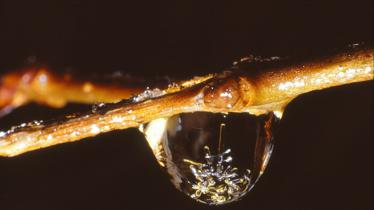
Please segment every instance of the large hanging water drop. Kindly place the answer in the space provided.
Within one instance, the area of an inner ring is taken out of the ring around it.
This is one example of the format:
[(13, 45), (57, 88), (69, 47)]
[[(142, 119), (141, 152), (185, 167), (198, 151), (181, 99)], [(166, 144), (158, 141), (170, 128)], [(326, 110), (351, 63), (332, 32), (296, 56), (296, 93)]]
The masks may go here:
[(239, 199), (250, 191), (264, 171), (270, 158), (273, 147), (273, 132), (280, 119), (272, 113), (256, 116), (245, 113), (232, 113), (225, 115), (217, 113), (201, 112), (195, 112), (176, 115), (167, 119), (158, 119), (141, 126), (140, 129), (144, 134), (158, 162), (168, 174), (175, 187), (197, 201), (212, 205), (225, 204)]

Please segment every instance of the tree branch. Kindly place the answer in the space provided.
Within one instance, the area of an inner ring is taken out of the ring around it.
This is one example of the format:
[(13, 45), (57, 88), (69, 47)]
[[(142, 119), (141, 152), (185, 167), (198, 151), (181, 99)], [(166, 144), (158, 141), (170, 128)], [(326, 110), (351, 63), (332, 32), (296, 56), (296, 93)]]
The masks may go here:
[[(218, 74), (195, 78), (164, 89), (147, 90), (132, 98), (113, 104), (106, 104), (91, 112), (81, 115), (69, 116), (62, 120), (49, 123), (37, 122), (22, 125), (5, 132), (0, 132), (0, 156), (14, 156), (29, 151), (71, 141), (75, 141), (109, 131), (134, 127), (158, 118), (166, 118), (181, 113), (201, 111), (208, 112), (247, 112), (257, 115), (271, 111), (275, 111), (280, 117), (284, 108), (292, 99), (301, 94), (315, 90), (362, 81), (373, 80), (373, 73), (374, 67), (373, 62), (374, 56), (373, 49), (352, 49), (348, 52), (340, 53), (335, 55), (306, 62), (287, 64), (278, 64), (274, 67), (263, 68), (250, 72), (238, 72), (228, 71)], [(35, 78), (39, 81), (35, 86), (31, 83), (22, 88), (16, 87), (16, 92), (22, 89), (28, 100), (44, 101), (48, 104), (54, 104), (54, 100), (42, 99), (53, 94), (62, 98), (64, 103), (68, 101), (90, 102), (94, 100), (80, 99), (85, 93), (82, 84), (68, 84), (54, 80), (43, 87), (39, 87), (44, 80), (40, 78), (41, 73), (37, 73)], [(112, 89), (104, 87), (100, 89), (93, 86), (92, 93), (94, 99), (106, 102), (116, 101), (120, 98), (128, 98), (132, 93), (141, 91), (138, 89), (118, 89), (119, 96), (113, 97)], [(30, 91), (24, 90), (25, 87), (32, 87)], [(1, 96), (0, 101), (5, 101), (5, 97)]]

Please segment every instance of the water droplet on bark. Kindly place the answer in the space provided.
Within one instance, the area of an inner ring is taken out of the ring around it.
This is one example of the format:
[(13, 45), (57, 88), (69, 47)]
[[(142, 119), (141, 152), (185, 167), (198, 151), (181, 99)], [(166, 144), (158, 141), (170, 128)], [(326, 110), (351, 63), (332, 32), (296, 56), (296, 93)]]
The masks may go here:
[(250, 191), (264, 171), (270, 158), (273, 147), (273, 132), (280, 119), (272, 113), (256, 116), (245, 113), (218, 114), (205, 112), (197, 112), (176, 115), (167, 119), (158, 119), (144, 125), (139, 128), (144, 134), (159, 164), (169, 176), (175, 187), (197, 201), (212, 205), (225, 204), (239, 199)]

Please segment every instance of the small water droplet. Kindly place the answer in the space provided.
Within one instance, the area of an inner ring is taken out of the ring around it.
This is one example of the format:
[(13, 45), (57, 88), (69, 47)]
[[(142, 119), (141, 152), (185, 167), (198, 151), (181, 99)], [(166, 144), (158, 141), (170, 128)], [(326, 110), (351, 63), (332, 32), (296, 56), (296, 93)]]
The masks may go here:
[(0, 138), (6, 136), (7, 133), (3, 131), (0, 131)]
[(99, 102), (101, 103), (96, 103), (92, 105), (92, 110), (91, 108), (92, 113), (101, 113), (104, 109), (106, 105), (105, 103)]
[(140, 127), (146, 138), (158, 162), (169, 176), (175, 187), (197, 201), (211, 205), (218, 205), (232, 202), (241, 198), (252, 188), (264, 171), (271, 155), (273, 147), (273, 131), (280, 120), (272, 113), (256, 116), (245, 113), (218, 114), (205, 112), (196, 112), (177, 115), (166, 119), (157, 119)]
[(92, 134), (96, 134), (100, 133), (100, 129), (96, 124), (92, 124), (94, 125), (91, 125), (90, 130)]
[(138, 95), (133, 97), (132, 100), (134, 102), (140, 102), (148, 99), (155, 98), (161, 96), (165, 94), (165, 91), (161, 90), (157, 88), (153, 89), (150, 89), (148, 86), (147, 89), (143, 92)]

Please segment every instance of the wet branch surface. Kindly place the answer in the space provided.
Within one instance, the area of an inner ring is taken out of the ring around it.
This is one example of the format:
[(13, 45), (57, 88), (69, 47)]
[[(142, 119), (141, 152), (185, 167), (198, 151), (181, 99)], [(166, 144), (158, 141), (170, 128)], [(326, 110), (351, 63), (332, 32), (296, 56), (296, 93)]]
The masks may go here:
[(45, 68), (37, 68), (10, 73), (2, 77), (0, 89), (0, 106), (5, 114), (12, 109), (32, 101), (60, 108), (69, 102), (87, 103), (104, 102), (85, 114), (75, 114), (67, 116), (63, 119), (47, 122), (37, 121), (22, 124), (0, 133), (0, 156), (14, 156), (30, 151), (62, 143), (75, 141), (114, 130), (136, 127), (144, 123), (160, 118), (166, 118), (181, 113), (196, 112), (196, 111), (225, 113), (232, 112), (247, 112), (256, 115), (274, 111), (281, 116), (286, 105), (293, 99), (299, 95), (311, 91), (358, 82), (372, 80), (374, 67), (373, 63), (374, 55), (372, 47), (363, 49), (355, 49), (304, 62), (288, 63), (275, 63), (269, 66), (256, 67), (250, 71), (234, 71), (235, 68), (242, 69), (240, 65), (234, 67), (232, 71), (198, 77), (189, 80), (174, 83), (165, 88), (145, 89), (144, 87), (126, 86), (101, 85), (90, 82), (81, 82), (75, 81), (68, 77), (58, 77)]

